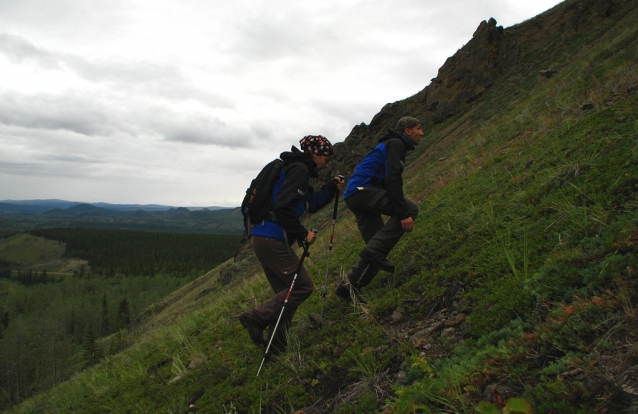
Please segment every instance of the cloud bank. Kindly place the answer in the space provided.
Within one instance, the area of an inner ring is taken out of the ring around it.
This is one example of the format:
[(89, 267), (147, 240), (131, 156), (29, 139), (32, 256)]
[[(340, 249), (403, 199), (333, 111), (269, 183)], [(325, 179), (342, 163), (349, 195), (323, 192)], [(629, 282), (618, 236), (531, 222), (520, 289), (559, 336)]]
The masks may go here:
[(342, 141), (354, 126), (369, 121), (387, 103), (403, 99), (425, 88), (443, 62), (467, 42), (480, 22), (493, 16), (504, 27), (519, 23), (557, 4), (558, 0), (541, 0), (528, 5), (515, 0), (455, 0), (430, 4), (414, 0), (364, 2), (355, 0), (312, 2), (238, 0), (228, 3), (193, 0), (94, 1), (89, 3), (72, 0), (6, 0), (0, 3), (0, 147), (0, 199), (58, 198), (94, 202), (183, 205), (238, 205), (249, 181), (264, 164), (308, 134), (326, 135), (333, 143)]

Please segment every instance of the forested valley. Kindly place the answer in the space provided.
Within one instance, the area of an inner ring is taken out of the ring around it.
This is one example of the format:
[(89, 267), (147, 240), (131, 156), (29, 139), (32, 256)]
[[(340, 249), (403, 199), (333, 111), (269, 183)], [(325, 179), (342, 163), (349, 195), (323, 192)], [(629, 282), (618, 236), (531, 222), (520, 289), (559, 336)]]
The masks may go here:
[[(233, 256), (241, 238), (234, 235), (195, 234), (70, 228), (37, 229), (0, 240), (0, 412), (35, 393), (49, 388), (102, 359), (116, 353), (130, 344), (130, 337), (142, 312), (152, 308), (157, 301)], [(71, 269), (68, 264), (70, 259), (76, 265)], [(66, 263), (66, 268), (62, 269), (59, 263)]]

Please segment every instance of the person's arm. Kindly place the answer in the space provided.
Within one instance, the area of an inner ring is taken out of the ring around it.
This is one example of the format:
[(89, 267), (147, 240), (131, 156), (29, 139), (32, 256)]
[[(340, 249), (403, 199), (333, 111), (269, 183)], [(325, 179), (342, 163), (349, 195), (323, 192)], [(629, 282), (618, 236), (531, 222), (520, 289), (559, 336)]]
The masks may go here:
[[(306, 200), (309, 206), (309, 213), (313, 213), (317, 211), (323, 207), (331, 201), (335, 195), (338, 189), (338, 185), (337, 176), (330, 181), (324, 184), (318, 192), (314, 192), (310, 186), (309, 190), (306, 195)], [(343, 187), (345, 183), (339, 178), (341, 187)]]
[(404, 167), (406, 152), (405, 144), (400, 139), (391, 139), (386, 142), (387, 155), (386, 164), (385, 188), (388, 192), (391, 203), (392, 209), (402, 220), (410, 217), (409, 211), (404, 198), (403, 183), (402, 175)]
[(304, 198), (308, 187), (309, 170), (303, 163), (293, 163), (286, 167), (286, 176), (277, 197), (273, 210), (278, 223), (286, 233), (291, 243), (295, 240), (302, 242), (308, 235), (308, 231), (301, 223), (299, 217), (296, 213), (296, 209), (300, 202), (305, 202)]

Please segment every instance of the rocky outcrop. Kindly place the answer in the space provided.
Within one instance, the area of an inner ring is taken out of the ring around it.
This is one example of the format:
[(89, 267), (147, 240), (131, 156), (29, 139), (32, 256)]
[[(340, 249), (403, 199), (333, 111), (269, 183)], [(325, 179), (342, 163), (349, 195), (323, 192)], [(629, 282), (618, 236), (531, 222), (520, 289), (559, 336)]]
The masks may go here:
[(373, 118), (369, 125), (363, 123), (355, 126), (343, 143), (335, 144), (336, 156), (326, 176), (332, 176), (337, 173), (348, 175), (360, 160), (376, 143), (381, 136), (394, 126), (402, 116), (409, 115), (417, 117), (427, 124), (443, 122), (471, 104), (493, 85), (500, 74), (516, 64), (516, 44), (504, 41), (503, 28), (497, 25), (494, 19), (481, 22), (472, 39), (440, 68), (437, 77), (432, 80), (431, 84), (415, 95), (405, 100), (387, 104)]
[(492, 18), (485, 22), (481, 22), (470, 41), (453, 56), (447, 59), (430, 85), (416, 95), (415, 99), (421, 102), (425, 109), (426, 121), (435, 122), (441, 122), (457, 113), (463, 108), (477, 99), (494, 84), (495, 79), (499, 77), (502, 73), (515, 66), (517, 51), (516, 43), (504, 41), (504, 31), (502, 26), (496, 26), (496, 21)]

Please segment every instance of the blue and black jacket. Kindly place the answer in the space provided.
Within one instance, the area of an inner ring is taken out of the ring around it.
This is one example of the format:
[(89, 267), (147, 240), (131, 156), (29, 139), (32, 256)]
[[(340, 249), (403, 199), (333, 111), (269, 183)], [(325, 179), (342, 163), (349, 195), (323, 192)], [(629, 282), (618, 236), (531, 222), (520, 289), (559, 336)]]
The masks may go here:
[(316, 165), (310, 154), (305, 153), (293, 146), (290, 152), (281, 152), (280, 157), (285, 163), (279, 178), (274, 187), (272, 201), (274, 207), (272, 217), (254, 226), (251, 234), (254, 236), (269, 237), (281, 240), (287, 240), (292, 245), (294, 241), (303, 242), (309, 231), (301, 224), (300, 218), (305, 212), (314, 213), (331, 201), (336, 193), (336, 184), (332, 181), (322, 186), (317, 193), (309, 184), (311, 178), (317, 178)]
[(412, 142), (405, 136), (390, 130), (388, 133), (379, 139), (379, 143), (357, 166), (348, 181), (346, 189), (343, 194), (344, 200), (361, 190), (370, 187), (380, 187), (386, 190), (391, 201), (392, 209), (402, 220), (410, 216), (404, 197), (402, 176), (407, 152), (414, 149)]

